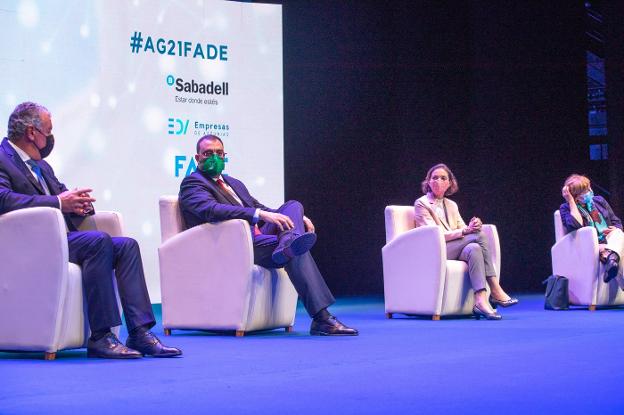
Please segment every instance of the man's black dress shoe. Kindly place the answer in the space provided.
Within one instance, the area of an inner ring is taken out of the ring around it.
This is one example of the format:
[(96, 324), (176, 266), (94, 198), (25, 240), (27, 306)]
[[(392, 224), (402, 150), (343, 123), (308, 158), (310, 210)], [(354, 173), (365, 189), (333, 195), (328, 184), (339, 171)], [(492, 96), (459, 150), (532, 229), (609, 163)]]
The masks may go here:
[(496, 308), (497, 306), (508, 307), (518, 304), (519, 300), (516, 298), (510, 297), (510, 299), (505, 301), (499, 300), (492, 296), (489, 296), (489, 301), (493, 308)]
[(178, 348), (165, 346), (161, 342), (150, 330), (143, 330), (136, 333), (132, 333), (128, 338), (126, 342), (126, 346), (136, 350), (143, 355), (148, 355), (154, 357), (172, 357), (181, 355), (182, 351)]
[(142, 354), (136, 350), (123, 345), (114, 334), (109, 332), (103, 337), (96, 341), (89, 339), (87, 347), (87, 357), (107, 358), (114, 359), (132, 359), (141, 358)]
[(316, 234), (309, 232), (303, 234), (299, 234), (295, 232), (289, 232), (289, 233), (281, 237), (278, 245), (272, 253), (272, 261), (281, 266), (291, 260), (293, 257), (301, 255), (310, 250), (314, 245), (317, 239)]
[(357, 330), (353, 328), (348, 327), (343, 324), (334, 316), (330, 315), (328, 318), (322, 319), (313, 319), (311, 324), (310, 333), (311, 335), (328, 336), (341, 336), (356, 336), (359, 334)]
[(478, 320), (482, 317), (483, 317), (488, 320), (501, 320), (502, 316), (496, 312), (490, 313), (485, 312), (479, 308), (477, 304), (475, 304), (473, 308), (473, 314), (476, 318)]

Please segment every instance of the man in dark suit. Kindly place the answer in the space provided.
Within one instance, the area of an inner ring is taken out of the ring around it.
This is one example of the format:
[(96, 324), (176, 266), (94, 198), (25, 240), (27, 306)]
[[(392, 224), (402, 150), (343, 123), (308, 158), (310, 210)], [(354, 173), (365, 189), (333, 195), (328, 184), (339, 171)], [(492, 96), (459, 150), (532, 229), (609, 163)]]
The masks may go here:
[[(34, 103), (26, 102), (17, 106), (9, 118), (8, 135), (0, 144), (0, 214), (22, 208), (42, 206), (57, 208), (63, 212), (68, 229), (68, 249), (70, 262), (81, 265), (83, 284), (86, 298), (88, 318), (92, 334), (88, 342), (87, 355), (91, 357), (114, 358), (139, 358), (146, 354), (160, 358), (181, 355), (180, 349), (164, 346), (149, 329), (156, 325), (145, 282), (139, 247), (134, 239), (122, 237), (111, 237), (105, 233), (97, 231), (80, 232), (71, 221), (93, 213), (91, 189), (68, 190), (56, 177), (50, 165), (43, 160), (52, 150), (54, 143), (51, 116), (47, 108)], [(121, 324), (113, 282), (113, 269), (115, 275), (129, 334), (125, 347), (112, 332), (111, 328)]]
[(248, 190), (242, 182), (230, 176), (222, 176), (225, 155), (223, 143), (220, 138), (214, 135), (203, 136), (197, 143), (195, 158), (199, 169), (182, 181), (179, 196), (182, 213), (187, 226), (192, 227), (208, 222), (218, 222), (231, 219), (243, 219), (249, 222), (252, 228), (255, 264), (268, 268), (284, 267), (289, 276), (307, 311), (312, 318), (310, 333), (314, 335), (358, 335), (357, 330), (347, 327), (328, 312), (327, 308), (335, 301), (316, 265), (309, 251), (316, 241), (313, 224), (304, 214), (303, 206), (298, 201), (289, 201), (277, 209), (271, 209), (263, 205), (250, 195)]

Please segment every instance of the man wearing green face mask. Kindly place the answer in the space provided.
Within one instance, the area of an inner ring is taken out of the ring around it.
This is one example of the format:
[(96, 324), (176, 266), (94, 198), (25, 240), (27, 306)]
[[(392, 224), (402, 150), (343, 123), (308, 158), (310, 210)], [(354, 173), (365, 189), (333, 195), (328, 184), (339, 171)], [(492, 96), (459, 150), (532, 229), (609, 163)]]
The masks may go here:
[(208, 222), (218, 222), (231, 219), (243, 219), (249, 222), (252, 228), (255, 264), (268, 268), (285, 268), (307, 311), (313, 319), (310, 331), (312, 335), (357, 335), (358, 331), (343, 324), (326, 310), (335, 300), (318, 269), (309, 251), (316, 241), (313, 223), (304, 215), (303, 206), (297, 201), (288, 201), (277, 209), (268, 208), (252, 197), (244, 184), (231, 176), (222, 176), (226, 153), (221, 139), (213, 135), (208, 135), (198, 139), (195, 158), (199, 169), (182, 181), (179, 195), (181, 210), (187, 226), (192, 227)]
[(225, 166), (224, 154), (213, 154), (209, 157), (204, 158), (202, 163), (201, 158), (198, 162), (198, 168), (212, 178), (219, 178)]

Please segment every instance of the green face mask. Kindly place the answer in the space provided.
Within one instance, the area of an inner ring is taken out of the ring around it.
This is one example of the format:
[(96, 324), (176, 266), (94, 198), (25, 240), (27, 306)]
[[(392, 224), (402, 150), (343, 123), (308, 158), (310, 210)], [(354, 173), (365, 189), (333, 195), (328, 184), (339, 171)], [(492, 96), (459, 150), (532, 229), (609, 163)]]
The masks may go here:
[(204, 172), (210, 176), (214, 178), (220, 175), (224, 169), (225, 163), (224, 159), (215, 154), (211, 155), (213, 156), (207, 158), (202, 162), (200, 162), (199, 166), (200, 170)]

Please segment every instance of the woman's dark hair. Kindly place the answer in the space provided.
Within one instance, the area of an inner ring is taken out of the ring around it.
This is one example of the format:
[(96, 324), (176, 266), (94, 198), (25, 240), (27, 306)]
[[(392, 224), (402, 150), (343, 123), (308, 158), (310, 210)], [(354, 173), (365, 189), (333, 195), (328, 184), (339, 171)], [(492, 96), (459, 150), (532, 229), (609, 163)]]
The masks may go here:
[(427, 173), (426, 177), (421, 184), (421, 188), (424, 194), (431, 192), (431, 189), (428, 183), (429, 182), (434, 171), (438, 169), (444, 169), (449, 177), (450, 186), (445, 193), (445, 197), (451, 195), (457, 192), (459, 189), (457, 181), (454, 175), (448, 166), (442, 163), (439, 163), (429, 169)]

